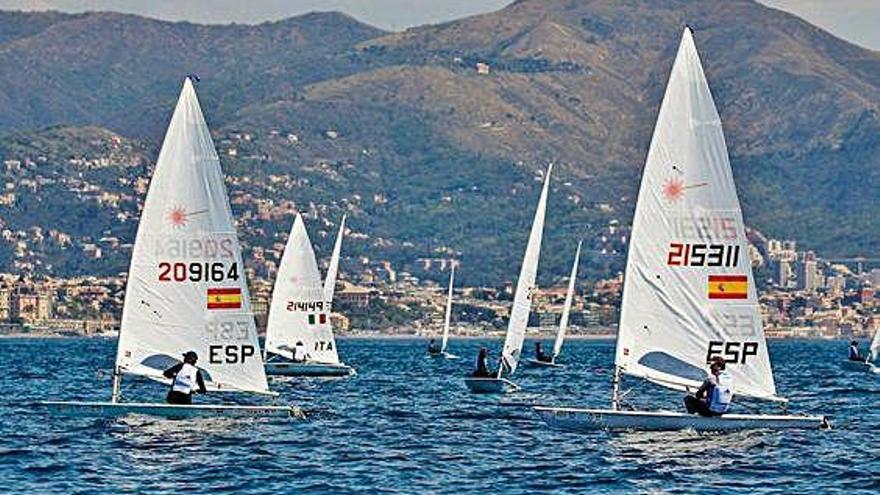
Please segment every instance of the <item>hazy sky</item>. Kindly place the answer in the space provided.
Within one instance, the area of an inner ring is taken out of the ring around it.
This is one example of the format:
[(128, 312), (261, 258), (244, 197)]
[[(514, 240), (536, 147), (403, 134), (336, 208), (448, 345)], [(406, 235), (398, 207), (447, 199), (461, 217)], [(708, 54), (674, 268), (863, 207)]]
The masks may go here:
[[(472, 14), (494, 10), (508, 4), (510, 0), (244, 0), (0, 0), (0, 9), (44, 10), (51, 9), (73, 12), (92, 10), (108, 10), (134, 13), (164, 19), (211, 23), (239, 22), (248, 23), (279, 19), (312, 11), (341, 10), (365, 22), (385, 29), (398, 30), (415, 25), (441, 22)], [(875, 49), (880, 49), (880, 0), (760, 0), (765, 4), (792, 12), (850, 41)]]

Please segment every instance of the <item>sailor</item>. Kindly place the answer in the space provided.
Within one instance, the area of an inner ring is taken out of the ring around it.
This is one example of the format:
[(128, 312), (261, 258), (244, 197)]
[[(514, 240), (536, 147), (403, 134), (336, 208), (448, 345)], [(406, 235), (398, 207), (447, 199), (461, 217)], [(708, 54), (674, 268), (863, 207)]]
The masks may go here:
[(854, 340), (850, 342), (849, 353), (849, 361), (864, 361), (864, 358), (860, 355), (859, 345), (858, 341)]
[(428, 353), (433, 355), (436, 354), (440, 354), (441, 352), (441, 347), (436, 344), (436, 340), (432, 338), (430, 341), (428, 349)]
[(188, 351), (183, 355), (184, 361), (164, 371), (163, 375), (167, 378), (172, 379), (171, 391), (170, 389), (165, 400), (170, 404), (185, 404), (187, 405), (192, 403), (192, 394), (196, 391), (203, 394), (207, 392), (201, 371), (196, 365), (198, 357), (194, 351)]
[(493, 374), (489, 368), (489, 351), (484, 347), (482, 347), (479, 352), (476, 362), (476, 366), (472, 376), (476, 377), (492, 377)]
[(684, 398), (684, 403), (688, 413), (692, 414), (696, 413), (707, 417), (723, 415), (728, 409), (734, 394), (732, 376), (726, 370), (726, 364), (723, 358), (715, 356), (710, 366), (710, 374), (693, 396), (689, 395)]
[(541, 342), (535, 342), (535, 357), (537, 361), (544, 362), (552, 362), (552, 356), (546, 355), (543, 351)]
[(295, 345), (293, 352), (293, 362), (305, 362), (309, 357), (308, 353), (306, 352), (304, 344), (302, 341), (298, 341)]

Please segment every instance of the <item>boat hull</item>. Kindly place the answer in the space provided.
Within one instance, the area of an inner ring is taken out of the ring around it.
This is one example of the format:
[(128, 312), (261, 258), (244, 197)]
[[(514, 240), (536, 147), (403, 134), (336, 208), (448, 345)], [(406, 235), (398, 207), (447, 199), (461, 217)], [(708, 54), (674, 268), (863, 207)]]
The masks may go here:
[(265, 363), (265, 370), (267, 375), (274, 376), (293, 376), (316, 377), (342, 377), (354, 375), (356, 373), (353, 367), (344, 364), (318, 363), (305, 363), (285, 362), (269, 362)]
[(519, 388), (515, 383), (503, 378), (485, 378), (469, 377), (465, 379), (465, 384), (472, 393), (491, 394), (501, 394), (515, 391)]
[(843, 368), (851, 371), (855, 371), (873, 373), (880, 373), (880, 367), (874, 365), (868, 362), (860, 361), (846, 360), (841, 363)]
[(453, 359), (459, 359), (459, 356), (451, 354), (447, 352), (442, 352), (440, 353), (427, 353), (428, 357), (435, 358), (443, 358), (452, 360)]
[(727, 414), (719, 417), (708, 417), (668, 411), (620, 411), (601, 409), (592, 409), (549, 407), (534, 407), (533, 410), (549, 425), (561, 429), (577, 431), (608, 430), (647, 430), (654, 431), (691, 429), (698, 431), (730, 431), (752, 429), (822, 429), (830, 427), (826, 417), (820, 416), (774, 415)]
[(563, 368), (564, 365), (553, 362), (540, 361), (536, 359), (527, 359), (525, 362), (526, 365), (530, 367), (535, 367), (556, 368)]
[(78, 402), (44, 401), (38, 404), (54, 415), (74, 417), (117, 417), (132, 414), (173, 418), (204, 417), (231, 417), (236, 418), (259, 417), (303, 417), (303, 413), (299, 408), (288, 406), (215, 405), (209, 404), (181, 405), (149, 403)]

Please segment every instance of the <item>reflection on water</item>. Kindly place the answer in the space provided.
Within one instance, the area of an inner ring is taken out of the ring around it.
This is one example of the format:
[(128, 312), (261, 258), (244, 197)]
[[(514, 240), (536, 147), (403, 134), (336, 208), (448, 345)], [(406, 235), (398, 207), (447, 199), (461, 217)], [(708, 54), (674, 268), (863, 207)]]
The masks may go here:
[[(879, 490), (880, 377), (844, 373), (837, 362), (846, 344), (830, 342), (780, 342), (770, 344), (779, 392), (791, 398), (793, 412), (826, 412), (834, 416), (834, 431), (702, 433), (692, 432), (573, 433), (549, 429), (529, 410), (530, 403), (603, 407), (609, 404), (610, 377), (606, 371), (613, 358), (612, 342), (567, 342), (564, 369), (521, 369), (515, 377), (523, 392), (501, 398), (468, 394), (462, 381), (482, 341), (452, 341), (450, 349), (462, 360), (424, 359), (424, 341), (340, 340), (341, 352), (360, 374), (346, 379), (273, 378), (271, 387), (282, 394), (275, 402), (296, 404), (307, 411), (307, 420), (204, 418), (177, 420), (131, 417), (118, 421), (48, 418), (27, 405), (40, 399), (95, 400), (109, 398), (109, 380), (95, 380), (95, 369), (111, 368), (115, 342), (108, 340), (0, 340), (0, 386), (4, 419), (0, 426), (0, 476), (14, 491), (40, 493), (165, 493), (245, 490), (254, 493), (508, 493), (681, 493), (685, 494), (834, 493), (875, 493)], [(641, 407), (680, 409), (681, 394), (629, 379), (630, 402)], [(156, 383), (126, 379), (125, 395), (131, 400), (161, 401), (166, 389)], [(272, 399), (214, 395), (199, 400), (263, 403)], [(487, 342), (497, 351), (501, 342)]]

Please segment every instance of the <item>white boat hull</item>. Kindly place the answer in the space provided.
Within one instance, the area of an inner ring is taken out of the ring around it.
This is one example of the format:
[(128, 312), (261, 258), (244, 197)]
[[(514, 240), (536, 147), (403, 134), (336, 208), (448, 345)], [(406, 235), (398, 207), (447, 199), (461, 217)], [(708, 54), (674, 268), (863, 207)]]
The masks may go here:
[(728, 414), (718, 417), (708, 417), (668, 411), (620, 411), (601, 409), (592, 409), (549, 407), (535, 407), (533, 408), (548, 425), (562, 429), (580, 431), (603, 430), (681, 430), (690, 429), (698, 431), (728, 431), (750, 429), (822, 429), (831, 427), (826, 418), (822, 416)]
[(842, 362), (842, 366), (846, 369), (851, 371), (855, 371), (873, 373), (880, 373), (880, 367), (874, 365), (868, 362), (862, 361), (847, 360)]
[(78, 402), (44, 401), (37, 403), (54, 415), (77, 417), (117, 417), (131, 414), (177, 418), (198, 417), (196, 416), (241, 418), (248, 417), (305, 417), (299, 408), (288, 406), (260, 406), (203, 404), (181, 405), (150, 403)]
[(485, 378), (469, 377), (465, 379), (465, 384), (472, 393), (493, 394), (501, 394), (515, 391), (519, 388), (515, 383), (503, 378)]
[(354, 375), (356, 373), (353, 367), (344, 364), (316, 363), (302, 363), (279, 361), (265, 363), (265, 370), (267, 375), (274, 376), (292, 376), (315, 377), (342, 377)]
[(553, 362), (542, 361), (535, 359), (529, 359), (524, 362), (530, 367), (538, 367), (559, 368), (563, 368), (564, 365)]
[(459, 359), (459, 356), (451, 354), (447, 352), (435, 353), (430, 353), (430, 351), (427, 355), (432, 358), (443, 358), (452, 360), (453, 359)]

